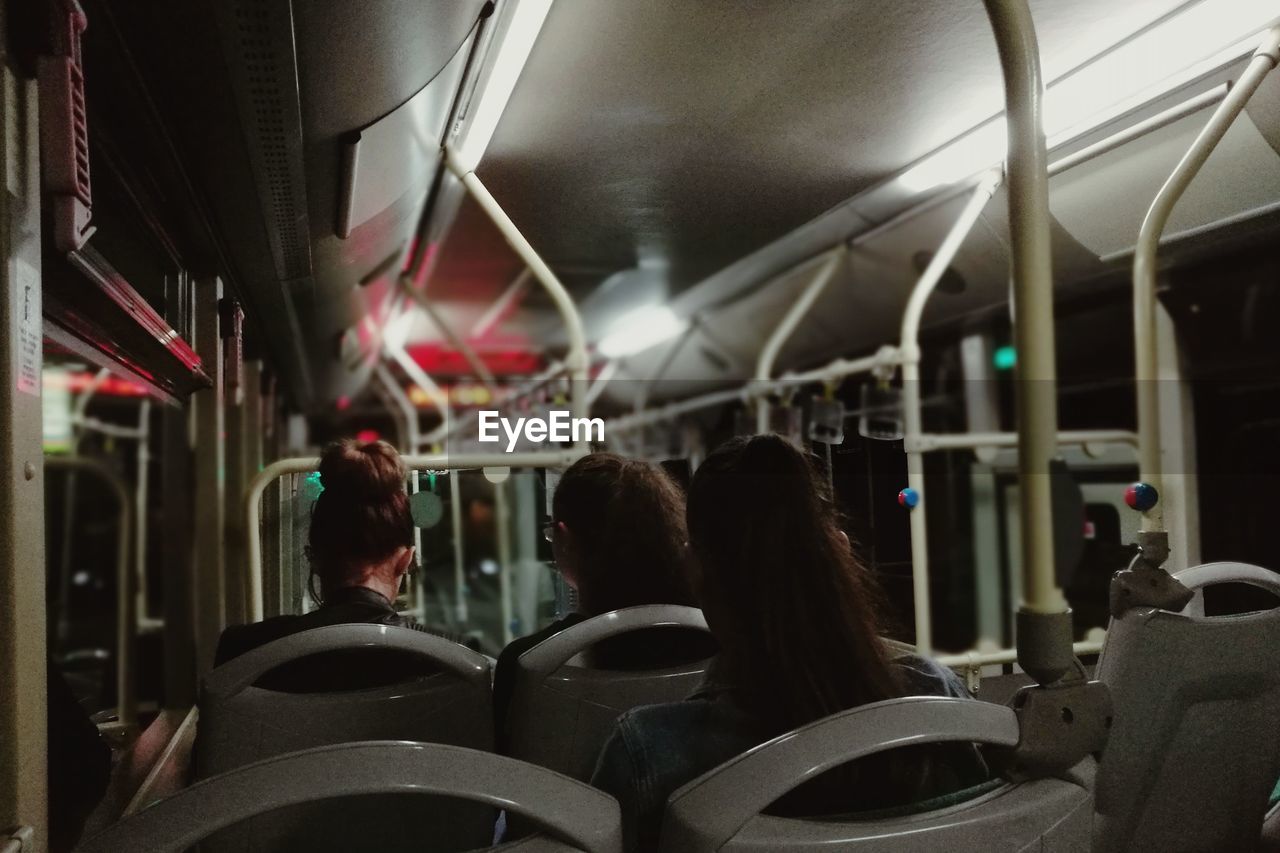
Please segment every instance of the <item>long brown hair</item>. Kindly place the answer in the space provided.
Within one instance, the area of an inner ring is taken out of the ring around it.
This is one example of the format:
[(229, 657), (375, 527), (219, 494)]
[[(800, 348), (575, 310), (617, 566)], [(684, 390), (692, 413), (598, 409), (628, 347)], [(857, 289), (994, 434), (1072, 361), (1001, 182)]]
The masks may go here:
[(563, 473), (553, 494), (552, 519), (567, 525), (577, 549), (577, 579), (583, 611), (596, 615), (621, 608), (650, 604), (694, 604), (688, 581), (683, 493), (663, 470), (646, 462), (626, 459), (614, 453), (594, 453), (580, 459)]
[[(308, 555), (313, 575), (319, 578), (322, 591), (331, 591), (356, 582), (363, 568), (387, 559), (400, 547), (413, 545), (413, 522), (405, 486), (407, 472), (396, 450), (387, 442), (379, 441), (361, 444), (351, 438), (329, 444), (322, 453), (319, 469), (322, 491), (313, 508), (309, 534)], [(313, 587), (312, 596), (321, 601)]]
[(698, 591), (711, 628), (723, 651), (722, 665), (746, 709), (775, 735), (851, 707), (903, 695), (880, 637), (876, 614), (881, 601), (876, 581), (859, 562), (840, 527), (831, 494), (809, 457), (779, 436), (765, 435), (733, 439), (712, 452), (694, 474), (688, 498), (688, 525), (697, 566)]

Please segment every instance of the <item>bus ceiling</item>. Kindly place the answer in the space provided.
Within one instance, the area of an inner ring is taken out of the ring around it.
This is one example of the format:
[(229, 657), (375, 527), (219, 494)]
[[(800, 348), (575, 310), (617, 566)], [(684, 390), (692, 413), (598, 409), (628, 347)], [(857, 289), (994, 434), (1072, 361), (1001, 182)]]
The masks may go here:
[[(318, 412), (365, 389), (393, 321), (409, 348), (432, 346), (464, 354), (461, 370), (474, 375), (488, 352), (519, 352), (543, 366), (565, 355), (570, 342), (542, 288), (526, 286), (528, 265), (445, 165), (441, 146), (451, 144), (582, 310), (586, 339), (599, 350), (620, 319), (661, 304), (671, 312), (671, 334), (686, 330), (677, 354), (657, 345), (627, 357), (635, 372), (730, 384), (751, 378), (760, 354), (737, 342), (768, 337), (767, 320), (810, 280), (806, 262), (847, 241), (851, 251), (822, 290), (806, 330), (773, 354), (781, 371), (876, 348), (878, 331), (900, 318), (923, 251), (937, 246), (965, 203), (960, 191), (1001, 158), (1000, 73), (987, 20), (977, 4), (944, 16), (926, 2), (874, 2), (805, 8), (776, 3), (741, 14), (707, 4), (495, 3), (465, 0), (423, 6), (404, 0), (359, 9), (337, 0), (261, 7), (246, 0), (144, 10), (85, 0), (90, 129), (103, 162), (128, 162), (134, 146), (154, 155), (159, 178), (185, 210), (164, 208), (168, 194), (144, 199), (184, 268), (216, 270), (246, 312), (247, 342), (270, 363), (299, 407)], [(1141, 210), (1249, 55), (1242, 43), (1268, 22), (1265, 2), (1083, 1), (1066, 5), (1033, 2), (1049, 88), (1048, 132), (1052, 160), (1066, 160), (1138, 125), (1144, 131), (1104, 154), (1071, 162), (1050, 184), (1058, 291), (1121, 272)], [(1192, 185), (1166, 233), (1176, 239), (1264, 213), (1280, 186), (1280, 88), (1270, 81), (1224, 140), (1213, 177)], [(1000, 190), (951, 266), (965, 287), (934, 302), (925, 325), (948, 322), (1007, 302), (1006, 193)], [(1097, 82), (1138, 54), (1149, 58), (1132, 91), (1109, 91)], [(130, 190), (147, 182), (105, 166)], [(134, 104), (118, 118), (96, 100)], [(806, 44), (802, 63), (778, 40)], [(662, 383), (654, 398), (679, 394), (679, 383)], [(853, 317), (834, 329), (821, 316)]]

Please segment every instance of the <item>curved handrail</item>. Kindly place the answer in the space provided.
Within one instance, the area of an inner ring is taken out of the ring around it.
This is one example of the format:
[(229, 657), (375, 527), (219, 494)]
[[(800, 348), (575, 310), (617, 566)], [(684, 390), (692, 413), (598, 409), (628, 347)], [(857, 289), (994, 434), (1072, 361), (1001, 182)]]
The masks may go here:
[(1019, 725), (1014, 711), (1007, 707), (973, 700), (938, 697), (910, 697), (872, 703), (837, 714), (782, 735), (743, 754), (680, 788), (669, 799), (662, 830), (663, 849), (693, 849), (690, 829), (696, 828), (700, 849), (718, 849), (756, 815), (794, 788), (841, 764), (881, 752), (906, 746), (950, 742), (980, 743), (1011, 747), (1019, 741)]
[(520, 655), (519, 660), (521, 670), (543, 677), (549, 676), (583, 650), (611, 637), (637, 630), (659, 627), (680, 627), (693, 629), (708, 630), (702, 611), (698, 608), (674, 605), (646, 605), (616, 610), (586, 620), (557, 633)]
[(325, 746), (267, 759), (197, 783), (170, 798), (154, 804), (81, 844), (77, 853), (121, 853), (144, 849), (156, 853), (178, 853), (221, 829), (280, 808), (337, 797), (371, 794), (410, 793), (455, 797), (480, 802), (523, 815), (561, 839), (591, 853), (622, 853), (618, 802), (602, 792), (554, 772), (499, 755), (454, 746), (406, 742), (373, 741)]
[[(1269, 31), (1246, 68), (1156, 195), (1143, 221), (1135, 248), (1133, 271), (1133, 294), (1135, 357), (1135, 377), (1138, 404), (1139, 464), (1141, 479), (1161, 491), (1163, 475), (1160, 448), (1156, 282), (1158, 243), (1174, 207), (1266, 76), (1280, 61), (1280, 26)], [(1159, 532), (1164, 530), (1162, 502), (1158, 500), (1154, 506), (1142, 514), (1142, 531)]]
[[(771, 379), (775, 362), (783, 346), (790, 338), (809, 311), (834, 278), (837, 271), (848, 255), (848, 243), (841, 243), (829, 252), (813, 277), (787, 311), (764, 344), (758, 356), (755, 376), (756, 382), (767, 382)], [(762, 433), (768, 431), (768, 406), (763, 396), (758, 400), (757, 431)]]
[(91, 472), (105, 482), (119, 503), (116, 566), (117, 604), (117, 667), (116, 680), (117, 702), (117, 718), (120, 725), (131, 726), (137, 723), (137, 699), (133, 684), (133, 648), (136, 632), (135, 599), (133, 593), (133, 577), (129, 560), (133, 531), (133, 500), (128, 486), (118, 473), (98, 460), (84, 457), (48, 456), (44, 458), (44, 468)]
[(571, 406), (575, 418), (588, 417), (588, 408), (586, 398), (589, 362), (585, 332), (581, 316), (570, 294), (550, 268), (529, 243), (475, 174), (474, 168), (465, 166), (451, 146), (444, 146), (444, 165), (458, 178), (542, 285), (552, 300), (564, 323), (569, 346), (564, 361), (570, 372)]
[(1280, 574), (1268, 569), (1251, 564), (1226, 561), (1220, 561), (1188, 568), (1176, 573), (1174, 577), (1190, 589), (1202, 589), (1213, 585), (1225, 583), (1242, 583), (1261, 588), (1280, 596)]
[(1204, 602), (1203, 591), (1208, 587), (1225, 583), (1242, 583), (1265, 590), (1280, 597), (1280, 574), (1262, 567), (1251, 564), (1226, 561), (1221, 561), (1190, 567), (1174, 574), (1174, 578), (1194, 593), (1193, 597), (1182, 611), (1183, 615), (1203, 617), (1204, 613)]
[(364, 624), (348, 624), (320, 627), (290, 635), (255, 648), (214, 669), (205, 678), (205, 693), (226, 697), (238, 694), (275, 668), (310, 655), (334, 651), (375, 648), (411, 652), (438, 665), (447, 671), (481, 687), (487, 686), (490, 679), (490, 663), (485, 656), (450, 640), (423, 632), (395, 626)]
[[(316, 457), (296, 457), (277, 460), (267, 465), (252, 478), (247, 487), (244, 501), (247, 573), (250, 586), (250, 619), (260, 622), (263, 617), (263, 578), (261, 532), (261, 503), (266, 487), (274, 480), (287, 474), (307, 473), (318, 470), (320, 459)], [(531, 467), (567, 467), (587, 452), (582, 447), (564, 451), (474, 454), (402, 454), (401, 460), (409, 470), (435, 469), (444, 470), (482, 468), (488, 466)]]

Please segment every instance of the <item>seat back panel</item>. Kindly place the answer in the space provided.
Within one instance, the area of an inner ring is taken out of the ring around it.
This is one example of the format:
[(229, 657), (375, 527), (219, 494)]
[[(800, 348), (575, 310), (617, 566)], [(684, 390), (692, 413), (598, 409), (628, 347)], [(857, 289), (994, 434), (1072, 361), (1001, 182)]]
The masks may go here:
[[(1280, 714), (1280, 609), (1228, 616), (1203, 617), (1194, 602), (1183, 614), (1138, 607), (1112, 620), (1097, 674), (1111, 689), (1115, 713), (1096, 783), (1095, 850), (1106, 851), (1136, 849), (1250, 849), (1256, 844), (1267, 797), (1280, 773), (1280, 740), (1275, 723)], [(1233, 582), (1235, 576), (1219, 567), (1187, 569), (1188, 578), (1212, 578), (1214, 582)], [(1257, 579), (1258, 567), (1247, 567), (1243, 582)]]

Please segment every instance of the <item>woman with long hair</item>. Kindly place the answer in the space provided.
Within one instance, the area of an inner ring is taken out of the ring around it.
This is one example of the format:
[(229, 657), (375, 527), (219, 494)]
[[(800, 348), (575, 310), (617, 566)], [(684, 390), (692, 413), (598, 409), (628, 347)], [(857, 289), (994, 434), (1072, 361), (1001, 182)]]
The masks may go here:
[[(496, 733), (500, 746), (505, 743), (507, 718), (519, 656), (551, 636), (587, 618), (623, 608), (653, 604), (693, 605), (693, 597), (689, 588), (683, 493), (660, 467), (611, 453), (596, 453), (582, 457), (561, 475), (552, 497), (552, 520), (546, 531), (558, 571), (577, 595), (578, 607), (543, 630), (511, 642), (499, 656), (495, 671), (494, 702)], [(596, 664), (620, 668), (652, 666), (678, 658), (686, 647), (690, 656), (707, 656), (706, 644), (690, 648), (678, 631), (664, 629), (621, 636), (596, 647)]]
[[(766, 740), (835, 713), (872, 702), (910, 695), (968, 696), (956, 675), (924, 658), (892, 649), (880, 636), (881, 597), (871, 574), (861, 565), (838, 522), (838, 514), (826, 483), (807, 456), (781, 437), (768, 435), (734, 439), (710, 454), (693, 476), (687, 510), (695, 591), (721, 650), (702, 688), (685, 702), (639, 708), (622, 715), (601, 755), (592, 783), (620, 799), (629, 850), (655, 847), (666, 797), (686, 782)], [(838, 768), (799, 788), (776, 806), (788, 813), (820, 814), (876, 808), (930, 796), (984, 780), (986, 771), (972, 746), (937, 752), (890, 753)]]

